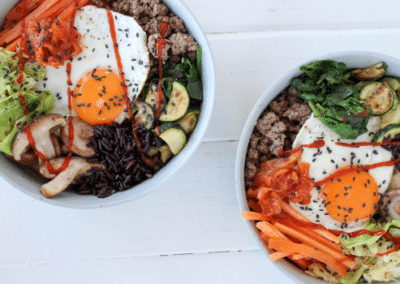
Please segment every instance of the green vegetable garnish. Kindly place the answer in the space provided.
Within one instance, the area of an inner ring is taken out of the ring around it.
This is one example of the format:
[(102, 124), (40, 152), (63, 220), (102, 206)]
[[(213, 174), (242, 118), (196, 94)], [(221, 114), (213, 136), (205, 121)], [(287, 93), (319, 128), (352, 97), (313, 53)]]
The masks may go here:
[(320, 119), (322, 123), (336, 132), (341, 138), (348, 139), (355, 139), (360, 135), (368, 131), (366, 127), (371, 116), (371, 112), (368, 108), (366, 114), (359, 115), (367, 110), (359, 100), (359, 93), (358, 89), (353, 82), (349, 80), (348, 75), (347, 68), (344, 63), (331, 60), (322, 60), (301, 66), (299, 69), (305, 73), (301, 77), (295, 78), (291, 81), (291, 87), (300, 91), (300, 97), (307, 102), (314, 113), (314, 116)]
[[(25, 66), (22, 77), (23, 79), (20, 84), (16, 81), (21, 72), (18, 63), (18, 58), (16, 54), (0, 47), (0, 151), (12, 156), (12, 145), (14, 137), (18, 132), (18, 127), (35, 119), (45, 114), (51, 113), (54, 107), (54, 98), (49, 91), (36, 91), (34, 90), (40, 80), (45, 77), (45, 68), (39, 64), (34, 62), (28, 62)], [(30, 115), (25, 115), (20, 100), (20, 93), (24, 98)]]

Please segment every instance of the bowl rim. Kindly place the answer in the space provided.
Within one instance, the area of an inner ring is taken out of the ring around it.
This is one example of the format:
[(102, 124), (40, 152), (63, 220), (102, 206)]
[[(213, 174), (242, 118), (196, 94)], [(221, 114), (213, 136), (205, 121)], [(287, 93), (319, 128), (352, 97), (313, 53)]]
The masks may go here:
[[(202, 51), (202, 76), (203, 94), (202, 109), (199, 117), (197, 126), (191, 135), (182, 151), (176, 156), (164, 167), (155, 173), (156, 179), (153, 177), (138, 184), (122, 192), (118, 192), (105, 199), (101, 203), (95, 195), (79, 196), (80, 199), (88, 199), (75, 204), (73, 201), (65, 202), (65, 200), (70, 198), (68, 195), (64, 194), (50, 198), (43, 197), (40, 192), (32, 191), (19, 183), (19, 179), (15, 179), (7, 173), (9, 167), (0, 166), (0, 176), (14, 188), (27, 195), (37, 200), (53, 205), (66, 208), (77, 209), (89, 209), (110, 207), (129, 202), (157, 189), (188, 162), (189, 158), (193, 155), (200, 145), (210, 122), (211, 116), (214, 106), (216, 85), (214, 61), (209, 44), (204, 32), (195, 17), (181, 0), (162, 0), (174, 14), (184, 21), (185, 25), (201, 47)], [(25, 168), (24, 173), (20, 178), (25, 178), (33, 171)], [(113, 196), (118, 194), (118, 198), (114, 200)], [(98, 201), (92, 203), (92, 200)], [(15, 167), (22, 167), (18, 165)]]
[[(301, 74), (299, 67), (306, 64), (319, 60), (346, 57), (362, 58), (365, 62), (367, 57), (380, 59), (373, 62), (385, 61), (390, 66), (390, 62), (397, 62), (398, 67), (400, 68), (400, 59), (384, 54), (376, 52), (351, 50), (352, 51), (344, 51), (325, 54), (306, 60), (294, 66), (284, 73), (270, 85), (257, 101), (250, 113), (242, 130), (237, 149), (235, 167), (235, 178), (236, 194), (241, 212), (250, 210), (246, 199), (244, 180), (244, 171), (246, 156), (249, 140), (258, 119), (262, 113), (272, 100), (276, 97), (288, 86), (291, 79)], [(271, 263), (279, 270), (296, 283), (302, 283), (307, 284), (311, 281), (314, 283), (328, 283), (328, 282), (318, 279), (304, 273), (304, 271), (286, 259), (282, 259)], [(260, 237), (257, 232), (254, 221), (248, 221), (243, 219), (254, 240), (265, 255), (269, 262), (271, 262), (268, 258), (270, 253), (269, 250)], [(400, 69), (396, 75), (400, 77)]]

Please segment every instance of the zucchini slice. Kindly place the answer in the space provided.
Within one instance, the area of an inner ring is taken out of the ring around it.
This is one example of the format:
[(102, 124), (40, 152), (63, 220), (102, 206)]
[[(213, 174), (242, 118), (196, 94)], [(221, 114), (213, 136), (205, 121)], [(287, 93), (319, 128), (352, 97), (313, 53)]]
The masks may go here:
[(168, 145), (163, 145), (158, 149), (160, 153), (160, 158), (161, 162), (165, 164), (173, 155), (173, 154), (170, 149)]
[(150, 130), (154, 125), (155, 121), (155, 117), (153, 109), (150, 105), (144, 102), (136, 102), (135, 105), (137, 108), (137, 112), (135, 116), (135, 121), (136, 121), (138, 125), (142, 125), (144, 127), (148, 130)]
[(358, 88), (359, 92), (364, 87), (372, 82), (368, 81), (360, 81), (356, 84), (354, 85)]
[[(157, 109), (157, 93), (158, 87), (155, 83), (151, 83), (149, 87), (149, 90), (146, 96), (145, 101), (148, 104), (155, 110)], [(165, 105), (165, 99), (163, 98), (161, 102), (161, 111), (164, 109)]]
[(360, 93), (360, 98), (364, 103), (366, 107), (371, 108), (373, 115), (378, 116), (382, 115), (386, 113), (393, 107), (395, 99), (395, 94), (393, 90), (385, 83), (377, 82), (372, 82), (363, 88)]
[(396, 92), (400, 90), (400, 84), (399, 79), (391, 77), (386, 77), (382, 79), (382, 82), (386, 83)]
[(162, 113), (159, 119), (161, 121), (175, 121), (183, 117), (186, 113), (189, 106), (190, 99), (187, 91), (185, 87), (181, 84), (175, 81), (172, 85), (172, 90), (169, 102)]
[(381, 118), (381, 125), (380, 127), (381, 129), (385, 127), (390, 124), (396, 124), (400, 123), (400, 104), (398, 103), (394, 106), (393, 106), (391, 110), (383, 115)]
[(176, 122), (184, 129), (184, 130), (186, 133), (187, 134), (191, 133), (194, 129), (197, 123), (197, 117), (195, 113), (193, 112), (189, 112), (191, 113), (187, 113), (183, 118)]
[(380, 62), (373, 65), (363, 69), (357, 69), (352, 71), (353, 76), (361, 80), (375, 80), (379, 79), (385, 74), (388, 67), (386, 63), (384, 62)]
[(176, 155), (180, 152), (186, 143), (186, 136), (185, 132), (181, 129), (175, 128), (169, 128), (169, 129), (161, 133), (159, 137), (166, 142), (170, 149), (173, 154)]
[(374, 136), (371, 141), (374, 142), (380, 142), (389, 140), (393, 140), (396, 136), (400, 134), (400, 124), (390, 124), (388, 125), (382, 129), (376, 132)]
[(187, 115), (189, 113), (193, 113), (198, 117), (200, 114), (200, 108), (196, 106), (190, 106), (187, 111)]
[(390, 124), (395, 124), (400, 123), (400, 103), (399, 99), (397, 95), (397, 91), (395, 91), (394, 102), (393, 107), (386, 113), (381, 116), (381, 122), (380, 129), (384, 128), (385, 127)]

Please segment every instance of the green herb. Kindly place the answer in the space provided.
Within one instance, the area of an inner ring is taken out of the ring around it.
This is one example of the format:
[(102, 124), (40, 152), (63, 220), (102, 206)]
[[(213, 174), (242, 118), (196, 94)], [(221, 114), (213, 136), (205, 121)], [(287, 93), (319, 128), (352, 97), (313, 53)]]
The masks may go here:
[[(291, 87), (300, 91), (300, 98), (307, 101), (315, 116), (325, 125), (336, 132), (341, 138), (348, 139), (355, 139), (360, 135), (368, 131), (366, 127), (371, 116), (371, 110), (367, 108), (359, 101), (359, 92), (357, 88), (349, 78), (346, 65), (344, 63), (331, 60), (322, 60), (301, 66), (299, 69), (305, 73), (298, 78), (294, 78), (291, 82)], [(364, 112), (366, 108), (367, 110), (367, 115), (359, 115)]]

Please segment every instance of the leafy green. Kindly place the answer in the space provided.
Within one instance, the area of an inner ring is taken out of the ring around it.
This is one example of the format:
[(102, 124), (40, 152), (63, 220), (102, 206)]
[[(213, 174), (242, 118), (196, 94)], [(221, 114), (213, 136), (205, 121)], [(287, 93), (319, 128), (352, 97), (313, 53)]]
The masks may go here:
[[(359, 93), (358, 89), (349, 78), (346, 65), (344, 63), (331, 60), (321, 60), (299, 67), (305, 73), (291, 81), (291, 87), (300, 91), (300, 98), (308, 102), (310, 107), (314, 111), (314, 116), (319, 118), (323, 124), (332, 129), (344, 139), (355, 139), (360, 135), (368, 131), (366, 127), (371, 116), (371, 110), (365, 108), (363, 104), (359, 101)], [(366, 115), (359, 115), (365, 113), (367, 109)]]
[[(181, 62), (177, 63), (169, 61), (165, 62), (163, 66), (163, 79), (162, 83), (163, 93), (166, 98), (169, 98), (172, 90), (172, 84), (175, 80), (185, 86), (191, 99), (191, 104), (198, 105), (200, 100), (203, 98), (202, 82), (201, 77), (201, 62), (202, 52), (200, 46), (199, 46), (196, 52), (196, 58), (193, 60), (189, 58), (186, 54), (182, 54), (182, 58)], [(158, 84), (158, 63), (156, 60), (151, 66), (147, 82), (146, 83), (141, 94), (142, 99), (144, 100), (147, 94), (151, 82)]]
[(196, 49), (196, 54), (197, 66), (200, 74), (201, 74), (202, 66), (202, 51), (200, 46), (199, 45), (197, 51)]
[(202, 99), (202, 86), (201, 81), (196, 81), (192, 82), (189, 82), (187, 86), (187, 90), (191, 98), (198, 99), (198, 100)]

